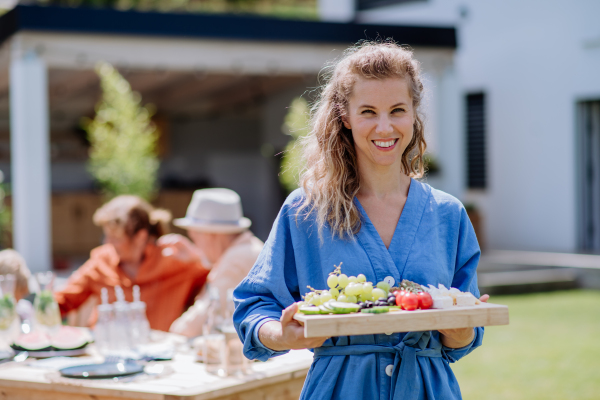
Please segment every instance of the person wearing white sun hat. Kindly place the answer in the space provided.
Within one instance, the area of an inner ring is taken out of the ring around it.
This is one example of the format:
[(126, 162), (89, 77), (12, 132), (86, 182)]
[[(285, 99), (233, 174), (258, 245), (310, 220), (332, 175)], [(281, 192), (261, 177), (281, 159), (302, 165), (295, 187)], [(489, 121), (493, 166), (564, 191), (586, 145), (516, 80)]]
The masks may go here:
[[(223, 188), (212, 188), (195, 191), (184, 218), (178, 218), (173, 221), (174, 225), (187, 230), (190, 240), (179, 234), (165, 235), (158, 240), (163, 249), (163, 254), (184, 261), (201, 261), (206, 267), (211, 269), (207, 279), (208, 286), (219, 288), (220, 297), (225, 310), (227, 290), (235, 288), (251, 269), (263, 247), (263, 243), (250, 232), (251, 221), (243, 215), (241, 199), (235, 191)], [(208, 305), (208, 292), (206, 285), (200, 292), (193, 306), (189, 309), (171, 325), (170, 331), (190, 337), (201, 335)]]

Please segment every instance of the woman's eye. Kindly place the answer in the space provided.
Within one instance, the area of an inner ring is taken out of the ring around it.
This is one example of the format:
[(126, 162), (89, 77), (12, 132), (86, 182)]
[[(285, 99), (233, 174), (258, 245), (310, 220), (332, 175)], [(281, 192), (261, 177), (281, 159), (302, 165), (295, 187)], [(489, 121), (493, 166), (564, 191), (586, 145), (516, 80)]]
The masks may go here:
[(396, 108), (392, 110), (392, 113), (401, 112), (405, 112), (405, 109), (401, 108)]
[(360, 113), (363, 114), (371, 113), (369, 114), (374, 114), (376, 113), (372, 110), (364, 110)]

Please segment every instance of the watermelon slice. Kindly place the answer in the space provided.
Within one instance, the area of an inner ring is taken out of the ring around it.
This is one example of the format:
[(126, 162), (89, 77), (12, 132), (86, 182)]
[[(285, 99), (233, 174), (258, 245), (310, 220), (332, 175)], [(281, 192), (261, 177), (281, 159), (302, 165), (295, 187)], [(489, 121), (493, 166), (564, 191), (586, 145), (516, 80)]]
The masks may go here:
[(82, 348), (92, 341), (91, 335), (87, 329), (69, 326), (61, 326), (59, 330), (51, 337), (50, 342), (55, 349), (62, 350), (73, 350)]
[(37, 331), (38, 332), (33, 332), (19, 336), (15, 341), (13, 346), (19, 350), (33, 351), (50, 350), (51, 344), (49, 337), (43, 332)]

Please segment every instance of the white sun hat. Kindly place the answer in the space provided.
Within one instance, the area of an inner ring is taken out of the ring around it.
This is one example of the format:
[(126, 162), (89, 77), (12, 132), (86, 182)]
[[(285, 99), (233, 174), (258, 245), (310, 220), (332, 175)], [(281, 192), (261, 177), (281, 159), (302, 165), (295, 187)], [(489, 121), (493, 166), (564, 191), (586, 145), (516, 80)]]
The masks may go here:
[(238, 194), (233, 190), (222, 188), (206, 189), (196, 190), (188, 207), (185, 218), (174, 219), (173, 224), (181, 228), (205, 232), (229, 234), (230, 233), (238, 233), (247, 230), (251, 225), (251, 221), (243, 216), (241, 200)]

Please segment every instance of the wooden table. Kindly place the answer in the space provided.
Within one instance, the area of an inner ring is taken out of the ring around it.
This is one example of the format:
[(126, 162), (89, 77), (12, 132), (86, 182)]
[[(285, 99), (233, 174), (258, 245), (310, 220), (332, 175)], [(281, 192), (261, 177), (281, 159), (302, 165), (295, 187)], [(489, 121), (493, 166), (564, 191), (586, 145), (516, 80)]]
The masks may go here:
[(0, 399), (23, 400), (78, 400), (82, 399), (95, 400), (147, 399), (158, 400), (195, 400), (208, 399), (223, 400), (227, 399), (244, 400), (298, 399), (313, 356), (308, 350), (299, 350), (267, 361), (250, 363), (252, 372), (242, 377), (227, 377), (223, 378), (207, 373), (203, 364), (194, 361), (194, 355), (177, 355), (172, 362), (156, 363), (164, 365), (164, 372), (155, 376), (141, 376), (120, 381), (104, 380), (83, 380), (63, 378), (56, 370), (44, 369), (35, 366), (35, 361), (27, 361), (20, 363), (9, 363), (0, 365)]

